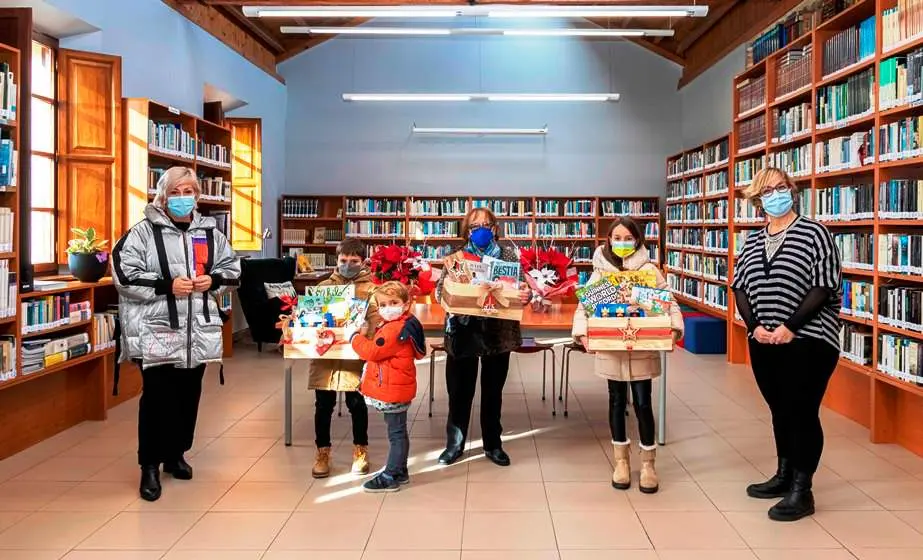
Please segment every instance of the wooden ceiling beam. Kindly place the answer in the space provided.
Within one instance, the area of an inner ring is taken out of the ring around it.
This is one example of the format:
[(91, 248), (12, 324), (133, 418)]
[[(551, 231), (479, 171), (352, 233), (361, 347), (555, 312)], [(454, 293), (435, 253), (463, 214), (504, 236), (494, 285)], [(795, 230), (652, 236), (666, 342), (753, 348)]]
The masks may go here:
[(255, 20), (245, 16), (239, 8), (228, 5), (215, 6), (220, 11), (244, 28), (277, 54), (282, 53), (287, 49), (283, 45)]
[(681, 55), (707, 32), (732, 9), (740, 0), (728, 0), (714, 9), (710, 9), (708, 15), (697, 23), (689, 33), (684, 35), (677, 48), (677, 52)]
[(683, 57), (668, 49), (660, 45), (643, 38), (630, 38), (628, 40), (642, 47), (681, 66), (685, 66), (686, 62)]
[[(260, 6), (316, 7), (321, 6), (363, 6), (438, 5), (447, 6), (451, 5), (466, 6), (470, 4), (464, 0), (301, 0), (294, 2), (290, 0), (198, 0), (207, 5)], [(562, 5), (585, 6), (590, 4), (600, 6), (639, 5), (689, 5), (693, 0), (594, 0), (590, 2), (586, 0), (478, 0), (477, 4), (482, 5), (500, 4), (523, 5)], [(191, 0), (177, 0), (181, 3)]]
[[(309, 49), (335, 37), (335, 35), (326, 35), (322, 36), (310, 36), (303, 39), (294, 44), (276, 57), (277, 64), (289, 59)], [(368, 18), (352, 18), (343, 25), (345, 27), (353, 27), (358, 26), (368, 21)]]

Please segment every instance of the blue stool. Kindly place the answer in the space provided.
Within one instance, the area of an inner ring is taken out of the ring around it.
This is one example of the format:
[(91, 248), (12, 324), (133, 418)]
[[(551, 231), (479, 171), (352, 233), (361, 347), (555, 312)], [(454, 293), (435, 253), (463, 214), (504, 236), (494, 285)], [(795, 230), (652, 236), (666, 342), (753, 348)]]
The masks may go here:
[(711, 317), (704, 316), (686, 317), (684, 323), (685, 327), (684, 340), (684, 348), (694, 354), (726, 354), (726, 321)]

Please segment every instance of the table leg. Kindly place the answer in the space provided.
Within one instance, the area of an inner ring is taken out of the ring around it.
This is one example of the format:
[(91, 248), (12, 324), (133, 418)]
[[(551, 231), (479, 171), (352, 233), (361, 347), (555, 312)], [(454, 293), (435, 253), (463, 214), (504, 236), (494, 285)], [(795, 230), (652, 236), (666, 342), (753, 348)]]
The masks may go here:
[(431, 353), (430, 358), (429, 386), (429, 390), (428, 417), (432, 417), (434, 397), (435, 368), (435, 353)]
[(659, 411), (658, 434), (658, 441), (659, 445), (665, 445), (665, 426), (666, 418), (667, 396), (667, 390), (666, 386), (667, 380), (667, 361), (666, 352), (660, 352), (660, 364), (661, 370), (659, 394)]
[(567, 351), (567, 356), (565, 359), (565, 369), (562, 375), (562, 380), (561, 384), (563, 393), (563, 397), (564, 409), (563, 414), (565, 418), (568, 417), (569, 388), (570, 359), (570, 355), (574, 350)]
[[(542, 350), (543, 362), (543, 376), (542, 397), (542, 401), (546, 401), (546, 379), (547, 357), (547, 352)], [(554, 384), (552, 379), (552, 392), (553, 394)]]
[(552, 415), (556, 417), (556, 402), (554, 397), (554, 393), (556, 373), (556, 354), (554, 349), (550, 349), (552, 356), (551, 364), (552, 370), (551, 374), (552, 392)]
[(292, 366), (290, 362), (286, 364), (284, 372), (284, 442), (285, 446), (292, 446), (292, 391), (293, 387), (292, 374)]

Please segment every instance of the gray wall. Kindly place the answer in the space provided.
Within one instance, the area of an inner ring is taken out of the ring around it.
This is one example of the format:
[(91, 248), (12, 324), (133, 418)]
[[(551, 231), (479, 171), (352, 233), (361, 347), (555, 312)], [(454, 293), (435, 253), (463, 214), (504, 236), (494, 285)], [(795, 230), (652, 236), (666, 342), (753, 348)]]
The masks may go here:
[[(287, 82), (286, 193), (362, 193), (514, 195), (520, 193), (543, 195), (660, 195), (664, 189), (665, 157), (681, 148), (681, 99), (676, 87), (681, 68), (629, 42), (455, 36), (450, 38), (375, 39), (346, 37), (331, 40), (279, 66)], [(347, 103), (340, 99), (343, 92), (610, 92), (623, 95), (619, 103)], [(548, 138), (425, 138), (409, 134), (412, 122), (423, 127), (549, 127)]]
[(746, 46), (743, 44), (695, 79), (680, 91), (682, 103), (682, 137), (684, 148), (697, 146), (727, 134), (732, 129), (732, 78), (744, 69)]

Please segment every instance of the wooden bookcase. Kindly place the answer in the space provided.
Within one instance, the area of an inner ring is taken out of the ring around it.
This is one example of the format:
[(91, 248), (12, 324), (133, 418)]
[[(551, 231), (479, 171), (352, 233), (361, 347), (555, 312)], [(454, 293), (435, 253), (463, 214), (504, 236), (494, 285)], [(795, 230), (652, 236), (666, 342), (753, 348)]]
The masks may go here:
[(730, 134), (670, 157), (667, 161), (667, 185), (664, 246), (664, 268), (669, 286), (677, 301), (714, 317), (728, 320), (728, 280), (730, 236), (729, 221), (732, 207), (730, 177), (733, 166), (729, 151), (731, 142)]
[[(829, 385), (825, 405), (870, 428), (873, 443), (896, 442), (923, 456), (923, 426), (919, 421), (919, 411), (923, 409), (923, 386), (885, 372), (881, 361), (887, 350), (883, 337), (897, 337), (898, 343), (923, 344), (923, 325), (917, 330), (896, 327), (886, 321), (878, 302), (883, 289), (903, 288), (920, 289), (923, 275), (893, 272), (879, 257), (887, 252), (888, 234), (923, 234), (923, 220), (909, 212), (899, 219), (885, 212), (888, 203), (881, 186), (898, 179), (923, 180), (918, 132), (909, 120), (911, 145), (892, 149), (882, 143), (881, 128), (923, 115), (920, 99), (906, 98), (907, 92), (897, 92), (897, 99), (883, 97), (882, 82), (894, 73), (889, 60), (923, 48), (923, 13), (920, 6), (911, 6), (892, 0), (859, 0), (829, 19), (817, 22), (811, 30), (734, 78), (733, 89), (735, 184), (731, 201), (750, 180), (743, 163), (752, 159), (781, 166), (794, 175), (802, 190), (801, 212), (824, 222), (850, 252), (861, 247), (869, 253), (863, 262), (844, 253), (843, 282), (863, 283), (869, 294), (868, 315), (862, 318), (846, 308), (841, 316), (846, 328), (870, 335), (872, 350), (867, 364), (858, 355), (845, 353)], [(874, 52), (856, 54), (850, 65), (824, 73), (824, 44), (843, 31), (857, 26), (869, 18), (874, 18)], [(821, 119), (816, 107), (827, 98), (828, 87), (858, 80), (862, 72), (870, 72), (869, 106), (846, 107), (846, 114)], [(839, 187), (864, 187), (872, 205), (852, 212), (825, 206)], [(737, 363), (749, 362), (745, 326), (734, 317), (729, 323), (728, 360)], [(812, 53), (804, 83), (792, 82), (784, 72), (792, 62), (791, 52), (803, 52), (808, 45)], [(803, 103), (807, 109), (807, 121), (789, 130), (776, 130), (776, 116)], [(731, 255), (739, 248), (743, 232), (764, 226), (762, 220), (754, 224), (747, 218), (730, 223)], [(849, 136), (864, 149), (845, 152), (846, 161), (820, 161), (817, 157), (844, 153), (837, 139)], [(762, 96), (748, 96), (740, 90), (761, 79), (764, 84)], [(885, 26), (886, 10), (915, 9), (913, 13), (896, 16)], [(763, 139), (754, 119), (764, 120)], [(885, 44), (884, 31), (899, 36)], [(733, 256), (729, 272), (733, 278)], [(785, 153), (801, 147), (801, 152)]]
[(468, 209), (474, 206), (489, 206), (495, 211), (503, 239), (521, 245), (553, 245), (560, 249), (580, 248), (582, 257), (574, 260), (581, 272), (592, 272), (592, 252), (604, 239), (608, 228), (616, 215), (630, 215), (638, 220), (648, 233), (646, 242), (658, 263), (661, 259), (661, 222), (659, 197), (531, 197), (397, 196), (283, 195), (279, 202), (279, 254), (300, 251), (314, 256), (313, 269), (333, 268), (337, 243), (345, 237), (355, 237), (367, 242), (370, 254), (378, 244), (407, 244), (420, 251), (432, 264), (439, 264), (443, 255), (462, 247), (461, 221)]

